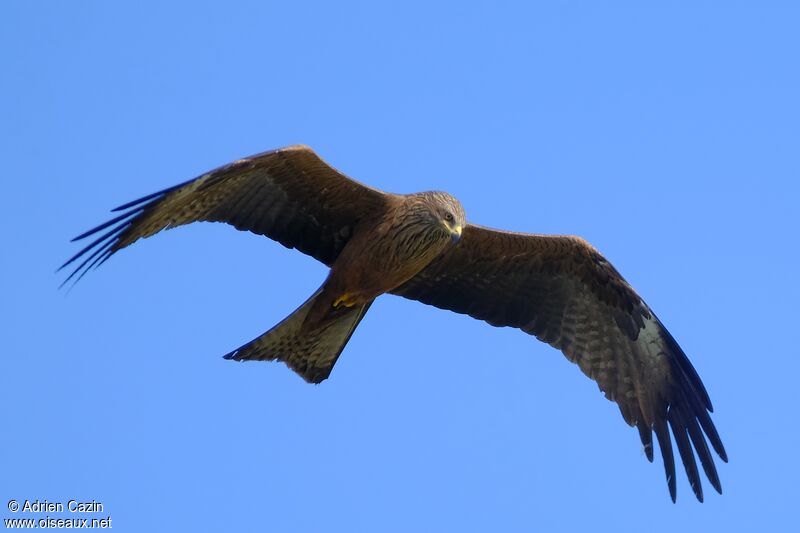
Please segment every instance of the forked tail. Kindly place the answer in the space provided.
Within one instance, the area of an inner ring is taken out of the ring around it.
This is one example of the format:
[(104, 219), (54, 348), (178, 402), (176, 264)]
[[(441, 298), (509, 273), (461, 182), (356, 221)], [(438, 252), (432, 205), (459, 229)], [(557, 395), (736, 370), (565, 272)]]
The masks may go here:
[(307, 324), (305, 319), (316, 300), (322, 292), (321, 287), (311, 297), (289, 316), (264, 334), (222, 357), (238, 361), (255, 360), (275, 360), (282, 361), (307, 381), (313, 383), (319, 383), (328, 377), (339, 356), (355, 329), (366, 313), (371, 303), (350, 307), (331, 308), (323, 320), (313, 323)]

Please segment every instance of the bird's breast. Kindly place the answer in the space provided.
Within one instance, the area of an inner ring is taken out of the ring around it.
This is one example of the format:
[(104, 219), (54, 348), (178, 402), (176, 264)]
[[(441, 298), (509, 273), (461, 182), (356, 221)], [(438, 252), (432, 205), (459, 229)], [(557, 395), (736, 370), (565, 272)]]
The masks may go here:
[(373, 231), (355, 235), (348, 243), (332, 267), (331, 279), (339, 288), (338, 293), (345, 301), (359, 303), (370, 300), (403, 284), (423, 269), (452, 244), (449, 234), (442, 232), (425, 232), (413, 227), (412, 223), (377, 226)]

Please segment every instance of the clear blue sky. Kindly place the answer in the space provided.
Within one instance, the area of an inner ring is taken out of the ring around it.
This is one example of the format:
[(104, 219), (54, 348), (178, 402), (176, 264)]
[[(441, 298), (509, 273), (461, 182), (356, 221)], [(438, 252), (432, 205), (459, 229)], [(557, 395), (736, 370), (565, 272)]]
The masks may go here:
[[(3, 169), (0, 401), (5, 410), (0, 453), (0, 518), (9, 499), (101, 500), (117, 531), (633, 531), (784, 530), (797, 523), (798, 435), (798, 178), (800, 174), (800, 10), (795, 2), (690, 2), (646, 10), (637, 2), (573, 2), (548, 5), (312, 2), (192, 3), (9, 2), (0, 6), (0, 147)], [(659, 457), (652, 466), (614, 404), (557, 351), (516, 330), (493, 328), (477, 321), (390, 296), (379, 298), (349, 344), (327, 383), (310, 387), (281, 364), (234, 364), (219, 357), (280, 321), (319, 285), (327, 271), (313, 260), (268, 240), (221, 225), (201, 224), (166, 232), (118, 254), (65, 295), (53, 270), (79, 248), (68, 239), (108, 218), (108, 209), (251, 153), (294, 143), (308, 143), (333, 165), (364, 182), (396, 193), (439, 188), (458, 196), (472, 222), (519, 231), (580, 234), (596, 245), (641, 293), (688, 353), (710, 392), (731, 464), (720, 466), (724, 496), (707, 489), (706, 504), (697, 504), (681, 471), (676, 506), (670, 500)]]

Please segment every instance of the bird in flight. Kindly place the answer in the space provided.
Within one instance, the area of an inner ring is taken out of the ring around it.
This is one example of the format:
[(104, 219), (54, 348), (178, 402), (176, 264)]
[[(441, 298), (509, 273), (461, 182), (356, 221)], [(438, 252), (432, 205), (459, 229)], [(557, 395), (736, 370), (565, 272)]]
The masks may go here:
[(684, 352), (644, 301), (603, 256), (587, 242), (578, 237), (507, 232), (467, 223), (460, 201), (445, 192), (425, 192), (405, 195), (388, 193), (363, 185), (332, 168), (307, 146), (292, 146), (241, 159), (194, 179), (117, 207), (121, 215), (72, 239), (77, 240), (100, 234), (60, 268), (80, 262), (65, 281), (76, 280), (123, 248), (159, 231), (198, 221), (222, 222), (272, 239), (311, 256), (331, 268), (322, 286), (299, 308), (267, 332), (224, 356), (235, 361), (280, 360), (311, 384), (327, 379), (341, 352), (376, 297), (386, 292), (473, 317), (493, 325), (517, 328), (558, 349), (598, 385), (608, 399), (616, 402), (626, 423), (637, 428), (648, 460), (653, 462), (653, 433), (659, 443), (671, 499), (676, 500), (675, 464), (670, 430), (697, 500), (704, 499), (695, 453), (711, 485), (721, 494), (720, 482), (708, 443), (725, 463), (728, 457), (709, 413), (714, 411), (706, 389)]

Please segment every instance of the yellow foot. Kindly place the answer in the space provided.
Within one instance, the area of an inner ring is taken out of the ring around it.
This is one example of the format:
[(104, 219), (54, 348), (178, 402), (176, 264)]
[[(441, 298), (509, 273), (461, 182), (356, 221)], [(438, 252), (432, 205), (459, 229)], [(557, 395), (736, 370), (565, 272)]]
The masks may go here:
[(355, 305), (356, 303), (354, 299), (354, 295), (350, 293), (345, 293), (337, 298), (333, 303), (333, 307), (337, 308), (340, 306), (351, 307)]

